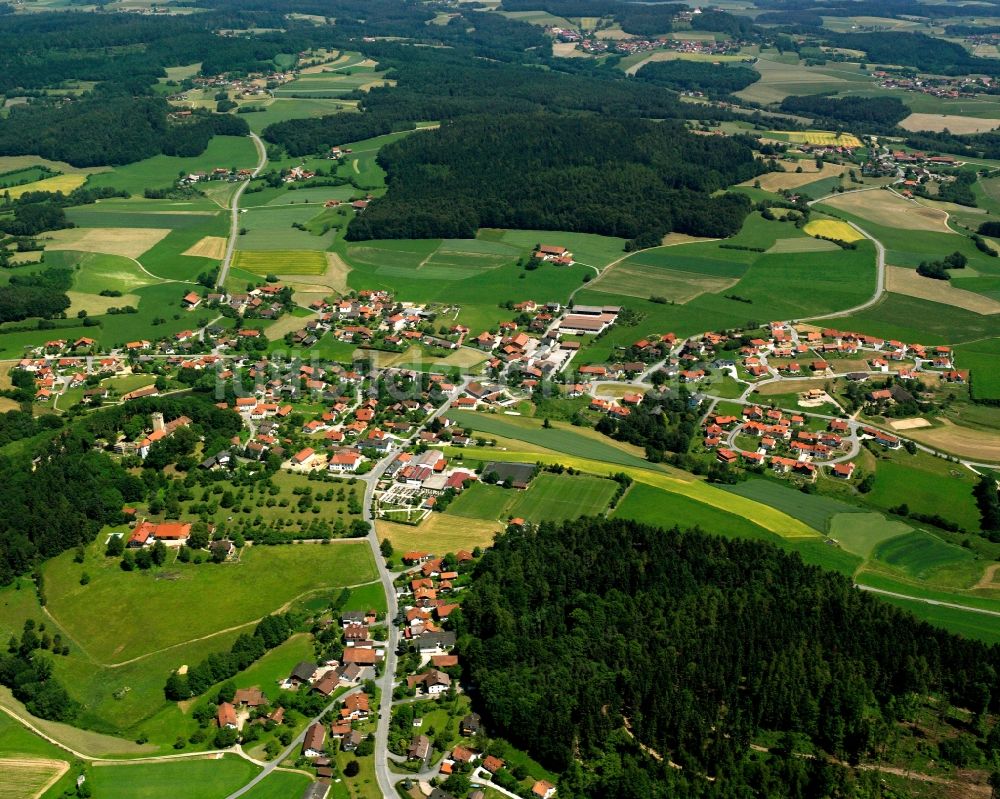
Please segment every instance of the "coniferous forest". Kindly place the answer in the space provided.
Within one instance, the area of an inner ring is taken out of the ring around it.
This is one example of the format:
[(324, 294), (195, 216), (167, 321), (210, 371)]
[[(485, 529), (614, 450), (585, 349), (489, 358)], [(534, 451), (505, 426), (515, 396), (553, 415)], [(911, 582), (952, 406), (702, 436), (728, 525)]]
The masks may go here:
[(750, 208), (746, 198), (734, 194), (711, 197), (710, 193), (751, 177), (763, 170), (748, 146), (736, 139), (695, 136), (677, 125), (644, 121), (537, 114), (463, 118), (432, 132), (415, 134), (383, 148), (378, 161), (387, 172), (388, 194), (376, 200), (349, 225), (348, 239), (473, 237), (479, 227), (574, 230), (655, 242), (671, 231), (722, 238), (737, 232)]
[[(863, 779), (830, 788), (846, 777), (831, 763), (876, 758), (906, 702), (931, 693), (971, 711), (975, 721), (1000, 707), (996, 686), (1000, 649), (950, 635), (859, 591), (843, 576), (813, 567), (767, 543), (717, 538), (698, 532), (666, 531), (632, 522), (584, 519), (530, 529), (511, 528), (482, 558), (462, 605), (460, 646), (489, 728), (566, 774), (559, 787), (561, 797), (746, 797), (866, 796)], [(790, 751), (748, 757), (749, 743), (763, 730), (790, 732), (821, 755), (807, 762)], [(1000, 749), (1000, 730), (992, 729), (977, 745)]]

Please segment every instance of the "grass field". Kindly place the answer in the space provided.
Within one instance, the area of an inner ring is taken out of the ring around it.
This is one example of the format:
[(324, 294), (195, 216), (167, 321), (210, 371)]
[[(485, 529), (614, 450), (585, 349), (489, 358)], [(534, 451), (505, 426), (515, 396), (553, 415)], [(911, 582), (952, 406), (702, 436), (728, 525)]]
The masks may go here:
[(918, 618), (970, 639), (980, 640), (990, 644), (1000, 644), (1000, 627), (995, 616), (987, 615), (954, 608), (937, 606), (916, 600), (902, 599), (895, 597), (880, 595), (880, 600), (908, 611)]
[(300, 772), (274, 771), (243, 796), (247, 799), (296, 799), (302, 795), (311, 781), (309, 777)]
[(172, 762), (140, 763), (124, 765), (96, 765), (87, 771), (94, 799), (175, 799), (180, 788), (185, 799), (219, 799), (248, 782), (258, 773), (258, 767), (241, 758), (229, 755), (221, 758), (187, 759)]
[(888, 520), (880, 513), (871, 513), (846, 512), (834, 514), (829, 521), (829, 533), (831, 538), (836, 540), (843, 548), (863, 558), (868, 558), (876, 547), (882, 542), (890, 538), (899, 537), (912, 532), (912, 528), (901, 522)]
[(13, 200), (28, 192), (60, 192), (68, 194), (85, 183), (87, 179), (87, 175), (77, 174), (64, 174), (47, 178), (27, 184), (7, 188), (3, 190), (3, 194), (8, 194)]
[[(82, 567), (62, 555), (46, 564), (45, 574), (52, 596), (48, 609), (56, 620), (76, 639), (86, 642), (86, 651), (102, 664), (120, 662), (238, 625), (250, 623), (300, 595), (313, 590), (371, 581), (376, 577), (370, 551), (364, 542), (349, 542), (326, 546), (249, 547), (237, 563), (209, 567), (175, 563), (155, 572), (123, 572), (114, 560), (104, 558), (103, 552), (91, 551)], [(92, 576), (89, 585), (79, 585), (79, 573), (84, 569)], [(203, 612), (205, 598), (214, 597), (211, 614)], [(164, 605), (173, 609), (168, 615), (159, 611)]]
[(838, 220), (817, 219), (809, 222), (803, 228), (806, 233), (811, 236), (836, 239), (848, 242), (858, 241), (864, 238), (859, 232), (846, 223)]
[(1000, 319), (989, 316), (984, 316), (950, 306), (888, 292), (879, 304), (860, 313), (849, 316), (838, 317), (835, 323), (839, 329), (854, 330), (886, 338), (925, 344), (945, 344), (978, 341), (1000, 336)]
[(141, 196), (145, 188), (161, 188), (172, 185), (180, 172), (210, 171), (217, 167), (251, 168), (257, 165), (258, 157), (255, 146), (249, 137), (214, 136), (201, 156), (181, 157), (159, 155), (128, 165), (116, 167), (111, 171), (91, 176), (87, 184), (98, 188), (108, 186), (125, 190)]
[(968, 344), (956, 348), (956, 356), (963, 368), (969, 368), (972, 373), (972, 396), (977, 399), (1000, 399), (1000, 337)]
[(947, 569), (953, 572), (958, 567), (964, 567), (968, 577), (966, 585), (960, 587), (968, 588), (974, 585), (982, 571), (982, 564), (976, 562), (976, 556), (969, 550), (946, 542), (936, 536), (924, 531), (912, 531), (907, 534), (888, 539), (879, 543), (874, 552), (876, 561), (890, 566), (901, 571), (908, 577), (921, 580), (932, 579), (940, 570)]
[(620, 466), (604, 461), (568, 455), (558, 451), (544, 450), (536, 446), (526, 445), (525, 451), (505, 450), (499, 451), (493, 448), (471, 448), (447, 450), (448, 455), (454, 458), (481, 461), (496, 460), (558, 464), (596, 475), (609, 475), (623, 471), (635, 480), (715, 508), (721, 508), (740, 516), (769, 531), (791, 540), (815, 538), (819, 535), (805, 524), (781, 511), (717, 488), (678, 471), (675, 476), (664, 468), (639, 468), (632, 466)]
[(306, 250), (293, 250), (255, 251), (239, 250), (234, 260), (234, 267), (260, 275), (274, 274), (291, 275), (321, 275), (325, 273), (328, 265), (326, 255), (322, 252)]
[[(962, 416), (956, 415), (956, 423), (947, 418), (940, 419), (940, 426), (908, 431), (907, 435), (919, 442), (927, 444), (950, 454), (983, 462), (1000, 462), (1000, 437), (996, 430), (984, 430), (961, 425), (962, 417), (969, 415), (967, 410)], [(981, 369), (979, 374), (985, 374)]]
[(279, 205), (250, 207), (240, 216), (241, 226), (248, 230), (237, 238), (236, 247), (237, 251), (271, 251), (308, 250), (325, 251), (332, 245), (338, 232), (334, 228), (322, 235), (315, 235), (311, 232), (294, 227), (294, 225), (305, 225), (312, 219), (323, 212), (322, 206), (310, 203), (296, 203)]
[(886, 286), (887, 290), (904, 295), (960, 308), (978, 314), (1000, 314), (1000, 300), (959, 287), (965, 281), (936, 280), (920, 276), (915, 270), (905, 267), (888, 266), (886, 270)]
[(978, 478), (968, 469), (924, 453), (913, 456), (894, 453), (888, 457), (877, 460), (875, 485), (867, 498), (874, 505), (887, 509), (906, 503), (911, 511), (930, 515), (937, 513), (971, 531), (979, 531), (979, 513), (972, 492)]

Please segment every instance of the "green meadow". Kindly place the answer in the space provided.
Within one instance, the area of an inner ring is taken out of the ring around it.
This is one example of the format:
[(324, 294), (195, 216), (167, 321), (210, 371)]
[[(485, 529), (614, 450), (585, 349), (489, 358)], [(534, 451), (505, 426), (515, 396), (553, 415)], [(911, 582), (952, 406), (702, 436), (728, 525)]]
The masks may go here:
[(258, 772), (260, 768), (239, 757), (230, 755), (222, 758), (186, 759), (170, 762), (142, 763), (119, 765), (95, 765), (86, 771), (93, 795), (98, 799), (174, 799), (178, 794), (179, 786), (183, 786), (184, 799), (219, 799), (250, 781)]
[(111, 187), (124, 190), (141, 196), (145, 188), (163, 188), (173, 184), (181, 172), (189, 173), (200, 171), (208, 172), (217, 167), (253, 168), (258, 162), (257, 150), (249, 137), (215, 136), (201, 155), (190, 157), (180, 157), (160, 155), (131, 164), (115, 168), (111, 171), (91, 176), (87, 185), (95, 187)]
[(1000, 319), (995, 316), (985, 316), (951, 306), (889, 292), (877, 305), (855, 314), (836, 318), (828, 322), (840, 329), (858, 331), (885, 338), (925, 344), (958, 344), (964, 341), (975, 341), (1000, 335)]
[(946, 460), (923, 453), (915, 455), (892, 453), (877, 459), (874, 487), (865, 500), (878, 507), (887, 509), (906, 504), (911, 512), (929, 515), (940, 514), (957, 523), (965, 530), (976, 532), (980, 530), (980, 515), (972, 492), (978, 477), (969, 470)]
[(534, 478), (526, 490), (507, 489), (500, 487), (477, 483), (461, 494), (448, 508), (448, 513), (462, 517), (487, 520), (504, 520), (510, 517), (519, 517), (533, 522), (569, 520), (581, 516), (601, 515), (607, 507), (617, 487), (613, 481), (591, 476), (542, 473)]
[(777, 543), (781, 538), (741, 516), (731, 513), (720, 507), (715, 507), (641, 483), (634, 482), (613, 512), (612, 516), (663, 527), (677, 526), (682, 528), (697, 527), (707, 532), (728, 537), (754, 538)]
[(995, 400), (1000, 398), (1000, 337), (957, 346), (955, 351), (960, 367), (971, 369), (971, 386), (972, 396), (976, 399)]

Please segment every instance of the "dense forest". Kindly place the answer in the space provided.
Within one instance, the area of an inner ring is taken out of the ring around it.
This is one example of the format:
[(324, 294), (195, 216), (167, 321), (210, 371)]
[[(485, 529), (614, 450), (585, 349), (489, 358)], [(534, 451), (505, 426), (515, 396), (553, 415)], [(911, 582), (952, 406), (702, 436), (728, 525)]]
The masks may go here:
[(991, 75), (1000, 75), (1000, 63), (994, 59), (975, 57), (959, 44), (920, 33), (879, 32), (875, 33), (849, 33), (823, 34), (829, 43), (838, 47), (861, 50), (866, 53), (870, 61), (915, 67), (923, 71), (947, 75), (962, 75), (972, 73)]
[(554, 113), (586, 112), (614, 117), (640, 117), (656, 119), (692, 118), (721, 120), (738, 118), (728, 110), (680, 102), (675, 91), (646, 81), (627, 79), (620, 70), (597, 67), (581, 59), (561, 59), (556, 67), (578, 71), (541, 70), (527, 65), (470, 59), (467, 54), (439, 49), (413, 49), (393, 43), (373, 43), (364, 47), (396, 83), (394, 87), (380, 87), (354, 95), (363, 114), (343, 114), (271, 124), (263, 132), (263, 138), (297, 156), (321, 152), (331, 147), (396, 130), (412, 129), (418, 121), (445, 121), (472, 114), (514, 114), (544, 110)]
[(639, 79), (680, 91), (699, 91), (710, 94), (727, 94), (741, 90), (760, 80), (760, 73), (753, 69), (742, 66), (728, 66), (703, 62), (679, 60), (651, 62), (642, 67), (636, 74)]
[(7, 285), (0, 287), (0, 322), (19, 321), (29, 317), (47, 319), (62, 313), (70, 306), (70, 300), (66, 292), (72, 286), (72, 271), (65, 269), (47, 269), (26, 275), (12, 275)]
[(126, 164), (156, 155), (191, 156), (200, 154), (214, 135), (246, 135), (249, 129), (245, 120), (236, 116), (199, 113), (182, 122), (171, 122), (167, 117), (171, 109), (166, 100), (122, 95), (89, 97), (70, 104), (33, 104), (14, 106), (6, 119), (0, 119), (0, 155), (37, 155), (54, 160), (62, 160), (79, 167)]
[[(819, 758), (801, 763), (790, 747), (778, 747), (764, 765), (748, 756), (748, 743), (763, 729), (802, 735), (821, 751), (847, 761), (876, 756), (913, 699), (934, 691), (980, 720), (1000, 707), (997, 685), (1000, 648), (956, 637), (855, 589), (845, 577), (810, 566), (766, 543), (654, 528), (623, 520), (584, 519), (507, 531), (480, 560), (457, 621), (459, 645), (488, 728), (564, 774), (558, 792), (563, 797), (767, 797), (870, 796)], [(1000, 752), (1000, 730), (994, 729), (973, 745)], [(644, 756), (636, 741), (663, 757)]]
[(978, 134), (958, 135), (946, 131), (938, 133), (930, 132), (921, 132), (910, 134), (905, 141), (907, 145), (916, 149), (932, 152), (945, 152), (956, 155), (974, 158), (1000, 158), (1000, 131), (992, 131)]
[(734, 195), (711, 197), (710, 193), (763, 172), (747, 144), (735, 139), (697, 136), (676, 125), (634, 119), (618, 120), (595, 117), (518, 115), (466, 117), (432, 132), (415, 133), (383, 148), (377, 158), (387, 173), (388, 192), (349, 223), (348, 239), (473, 237), (479, 227), (569, 230), (656, 241), (671, 230), (695, 235), (725, 237), (738, 231), (750, 207), (745, 197)]
[(843, 126), (850, 126), (872, 132), (887, 132), (912, 113), (909, 107), (896, 97), (855, 97), (833, 98), (821, 95), (788, 96), (780, 103), (780, 109), (788, 113), (811, 117), (819, 124), (836, 129)]

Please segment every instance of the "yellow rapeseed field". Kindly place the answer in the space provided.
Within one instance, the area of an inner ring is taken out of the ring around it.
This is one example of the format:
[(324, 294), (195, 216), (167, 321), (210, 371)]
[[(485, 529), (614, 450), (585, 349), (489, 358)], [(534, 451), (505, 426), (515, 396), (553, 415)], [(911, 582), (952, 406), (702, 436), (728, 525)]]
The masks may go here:
[(864, 238), (861, 234), (847, 223), (837, 220), (823, 220), (812, 220), (803, 227), (803, 231), (809, 235), (849, 242), (860, 240)]
[(87, 179), (87, 175), (81, 174), (65, 174), (6, 189), (12, 199), (16, 199), (26, 192), (42, 191), (55, 192), (60, 191), (66, 194), (83, 185)]

